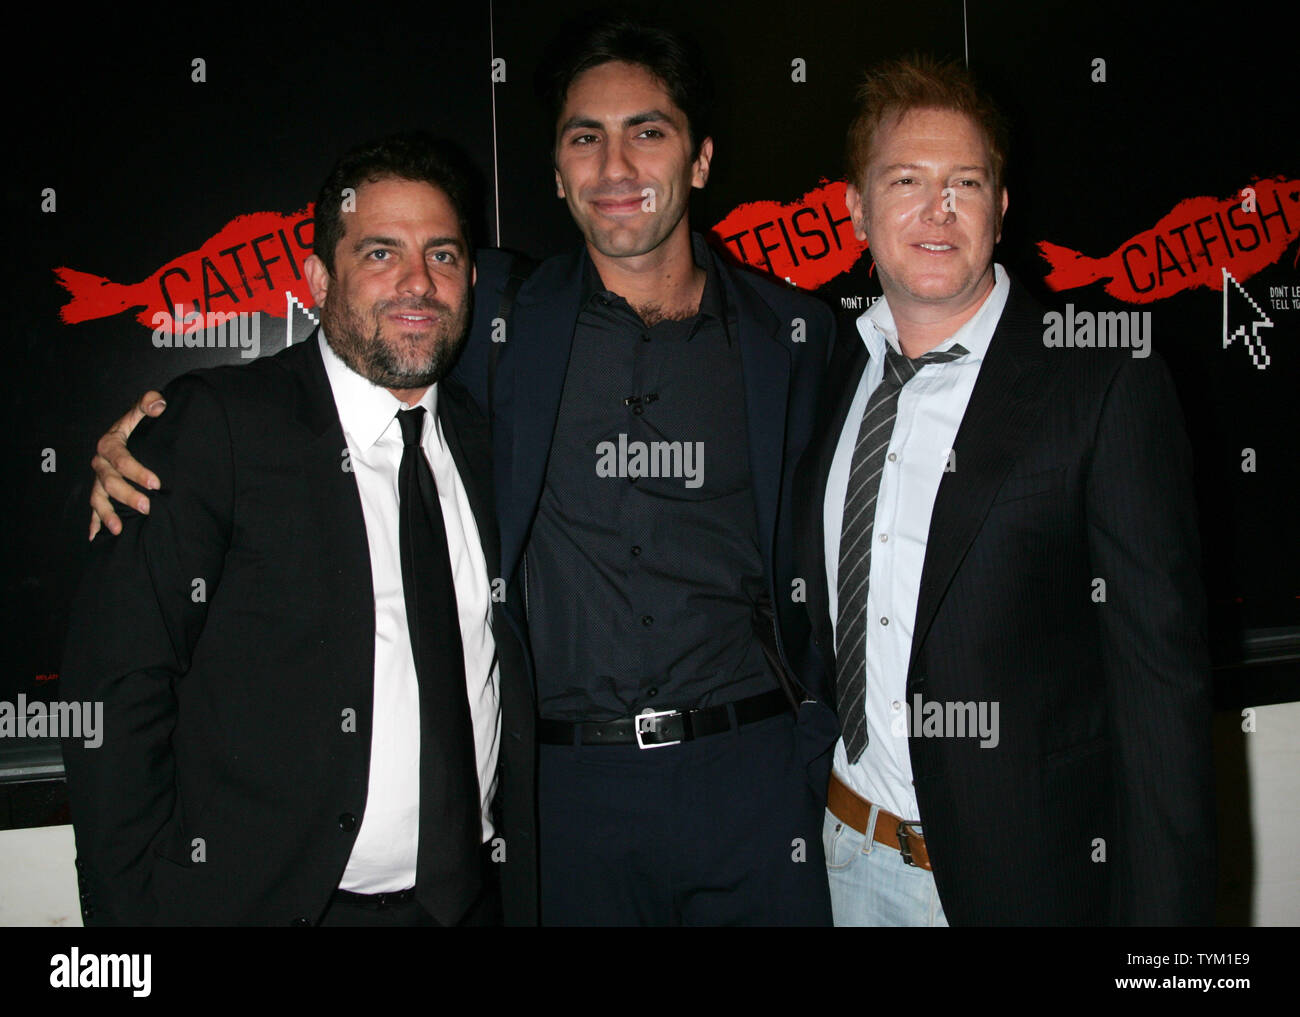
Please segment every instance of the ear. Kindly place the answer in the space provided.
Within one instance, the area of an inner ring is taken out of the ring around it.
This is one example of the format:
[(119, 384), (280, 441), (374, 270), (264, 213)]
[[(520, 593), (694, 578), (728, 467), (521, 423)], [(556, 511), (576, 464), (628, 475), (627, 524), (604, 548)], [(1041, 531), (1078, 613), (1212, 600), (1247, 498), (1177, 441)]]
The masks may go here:
[(477, 285), (477, 268), (476, 263), (472, 265), (471, 276), (471, 289)]
[(857, 187), (850, 182), (846, 188), (845, 200), (853, 223), (855, 238), (863, 243), (868, 240), (865, 228), (865, 211), (861, 195)]
[(562, 199), (566, 197), (564, 188), (559, 171), (556, 168), (555, 175), (555, 180), (557, 196)]
[(997, 235), (994, 242), (1001, 242), (1002, 224), (1009, 204), (1007, 188), (1003, 187), (1001, 195), (1001, 211), (998, 217), (997, 226)]
[(316, 255), (312, 254), (304, 261), (303, 266), (308, 286), (317, 307), (323, 306), (327, 295), (329, 280), (329, 273), (324, 264)]
[(693, 165), (692, 188), (703, 188), (707, 182), (713, 151), (713, 142), (711, 137), (706, 137), (701, 143), (699, 153)]

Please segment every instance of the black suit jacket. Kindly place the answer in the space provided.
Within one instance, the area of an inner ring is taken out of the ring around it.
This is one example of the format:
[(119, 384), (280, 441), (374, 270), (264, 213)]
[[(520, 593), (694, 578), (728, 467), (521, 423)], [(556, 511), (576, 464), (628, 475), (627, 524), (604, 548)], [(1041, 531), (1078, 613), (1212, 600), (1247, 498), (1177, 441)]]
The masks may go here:
[[(364, 516), (329, 383), (314, 337), (251, 365), (193, 372), (167, 386), (167, 414), (143, 423), (132, 438), (133, 450), (165, 479), (147, 518), (127, 513), (121, 537), (99, 537), (72, 616), (62, 675), (64, 696), (105, 703), (103, 744), (91, 750), (70, 739), (64, 745), (85, 920), (89, 924), (310, 924), (320, 919), (345, 869), (366, 804), (372, 720), (375, 611)], [(445, 379), (438, 392), (438, 415), (473, 509), (490, 575), (497, 575), (498, 544), (492, 500), (486, 420), (463, 388)], [(513, 827), (532, 823), (531, 745), (502, 739), (498, 799), (507, 858), (501, 869), (507, 918), (525, 922), (535, 915), (535, 865)], [(508, 626), (496, 624), (503, 708), (515, 710), (524, 671)], [(531, 711), (515, 722), (531, 736)]]
[[(794, 563), (794, 471), (812, 434), (819, 390), (834, 339), (835, 317), (817, 299), (730, 265), (714, 253), (714, 267), (723, 282), (729, 330), (741, 354), (749, 453), (759, 537), (774, 613), (755, 620), (793, 702), (798, 703), (802, 749), (816, 793), (824, 795), (837, 726), (827, 702), (829, 690), (810, 643), (803, 580)], [(521, 641), (528, 639), (522, 565), (529, 533), (541, 496), (583, 290), (584, 248), (542, 262), (518, 291), (509, 322), (499, 321), (501, 295), (511, 258), (497, 251), (479, 251), (474, 328), (455, 373), (487, 408), (490, 376), (495, 485), (502, 542), (502, 575), (507, 583), (507, 615)], [(492, 334), (500, 341), (495, 371), (490, 370)]]
[[(909, 737), (914, 782), (939, 895), (951, 924), (1209, 923), (1212, 919), (1214, 832), (1210, 744), (1210, 684), (1189, 453), (1175, 391), (1159, 358), (1133, 359), (1128, 350), (1044, 348), (1043, 307), (1014, 282), (954, 443), (956, 469), (944, 475), (935, 500), (921, 580), (907, 685), (907, 701), (999, 703), (999, 743), (982, 749), (977, 738)], [(845, 330), (833, 359), (818, 434), (799, 471), (799, 560), (811, 578), (808, 608), (829, 681), (835, 667), (823, 548), (823, 501), (831, 459), (868, 358), (857, 332)]]

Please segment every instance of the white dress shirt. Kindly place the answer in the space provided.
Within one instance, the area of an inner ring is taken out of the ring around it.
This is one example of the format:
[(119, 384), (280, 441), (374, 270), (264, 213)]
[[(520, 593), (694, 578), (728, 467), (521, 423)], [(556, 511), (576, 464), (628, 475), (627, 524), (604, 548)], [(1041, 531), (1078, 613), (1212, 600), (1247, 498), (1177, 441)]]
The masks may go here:
[[(420, 710), (418, 682), (407, 624), (400, 555), (398, 474), (404, 445), (396, 414), (408, 407), (385, 389), (375, 385), (350, 369), (330, 348), (322, 331), (318, 342), (340, 418), (363, 508), (375, 599), (375, 643), (373, 718), (367, 799), (358, 834), (339, 888), (360, 893), (401, 891), (415, 884), (419, 823)], [(437, 387), (432, 385), (417, 404), (427, 409), (422, 444), (437, 486), (446, 530), (460, 624), (481, 797), (484, 842), (492, 836), (489, 808), (494, 791), (500, 732), (498, 676), (491, 625), (491, 601), (486, 565), (470, 503), (436, 416)]]
[[(835, 748), (834, 771), (858, 795), (904, 819), (921, 821), (914, 791), (907, 733), (906, 685), (920, 584), (934, 500), (963, 416), (1009, 291), (1008, 277), (1001, 265), (995, 265), (995, 285), (975, 315), (935, 350), (946, 351), (959, 342), (969, 353), (952, 362), (924, 365), (900, 392), (895, 424), (882, 471), (875, 512), (867, 603), (865, 712), (869, 742), (860, 760), (850, 765), (842, 738)], [(837, 626), (839, 545), (853, 449), (867, 401), (883, 377), (886, 344), (900, 352), (894, 318), (884, 298), (858, 319), (857, 326), (870, 357), (841, 433), (829, 474), (824, 505), (824, 545), (831, 620)]]

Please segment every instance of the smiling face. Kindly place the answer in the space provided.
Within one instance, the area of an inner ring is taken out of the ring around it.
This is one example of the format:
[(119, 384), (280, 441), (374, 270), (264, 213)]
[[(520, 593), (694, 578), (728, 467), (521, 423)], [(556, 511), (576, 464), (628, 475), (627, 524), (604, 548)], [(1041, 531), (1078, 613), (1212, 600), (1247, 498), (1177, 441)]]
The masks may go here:
[(355, 210), (343, 212), (344, 233), (335, 248), (333, 276), (314, 255), (305, 262), (308, 284), (322, 312), (322, 325), (331, 347), (351, 369), (402, 398), (404, 393), (420, 393), (448, 371), (466, 335), (470, 308), (469, 296), (474, 274), (455, 208), (442, 190), (422, 181), (388, 178), (362, 184), (355, 195)]
[(689, 231), (686, 214), (690, 190), (705, 185), (712, 152), (712, 139), (704, 139), (694, 159), (687, 118), (659, 82), (645, 67), (613, 60), (583, 72), (570, 85), (557, 126), (555, 158), (557, 188), (591, 248), (609, 258), (628, 258), (648, 254), (677, 232)]
[(1007, 204), (1006, 190), (994, 192), (988, 150), (983, 136), (969, 116), (945, 110), (923, 109), (909, 111), (900, 119), (879, 124), (862, 182), (847, 188), (847, 201), (858, 239), (867, 240), (891, 311), (896, 317), (931, 322), (953, 321), (957, 326), (974, 314), (993, 285), (992, 255)]

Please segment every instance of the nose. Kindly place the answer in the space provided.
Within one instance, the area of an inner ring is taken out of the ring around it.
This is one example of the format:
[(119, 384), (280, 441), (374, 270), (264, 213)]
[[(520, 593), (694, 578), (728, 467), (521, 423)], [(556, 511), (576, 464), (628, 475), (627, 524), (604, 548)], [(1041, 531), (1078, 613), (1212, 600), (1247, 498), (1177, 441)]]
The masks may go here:
[(926, 206), (923, 213), (926, 222), (936, 225), (945, 225), (950, 224), (956, 220), (956, 191), (949, 187), (940, 187), (936, 186), (927, 197)]
[(425, 257), (416, 257), (410, 259), (404, 264), (402, 273), (398, 280), (397, 287), (400, 293), (407, 294), (418, 297), (436, 291), (436, 282)]
[(636, 175), (636, 170), (629, 157), (630, 153), (629, 148), (620, 137), (610, 137), (604, 148), (604, 159), (602, 167), (602, 176), (609, 181), (621, 181), (627, 179), (634, 179)]

